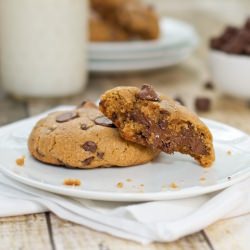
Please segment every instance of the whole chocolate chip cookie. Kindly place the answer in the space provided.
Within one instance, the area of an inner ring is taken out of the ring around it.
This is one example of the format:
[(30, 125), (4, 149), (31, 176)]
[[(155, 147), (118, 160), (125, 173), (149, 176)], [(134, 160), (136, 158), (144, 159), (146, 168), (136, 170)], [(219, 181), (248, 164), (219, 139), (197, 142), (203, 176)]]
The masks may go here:
[[(92, 19), (92, 27), (90, 24), (90, 34), (94, 34), (91, 37), (91, 41), (105, 41), (104, 38), (107, 40), (107, 38), (114, 41), (131, 40), (137, 39), (150, 40), (159, 38), (160, 34), (159, 18), (155, 9), (151, 6), (142, 1), (138, 0), (91, 0), (90, 3), (92, 9), (97, 13), (98, 13), (104, 23), (98, 25), (99, 27), (96, 32), (92, 32), (92, 28), (97, 27), (97, 25), (93, 25), (98, 23)], [(112, 33), (109, 32), (111, 29), (112, 26)], [(102, 34), (99, 32), (102, 31)]]
[(109, 119), (111, 119), (118, 128), (121, 135), (124, 139), (146, 146), (162, 150), (167, 153), (171, 153), (178, 152), (190, 155), (196, 159), (202, 166), (207, 167), (211, 165), (215, 158), (212, 140), (212, 135), (207, 127), (197, 116), (181, 105), (170, 98), (159, 94), (149, 85), (143, 85), (141, 89), (134, 87), (118, 87), (108, 91), (101, 97), (99, 108)]
[(40, 120), (35, 126), (29, 137), (28, 145), (30, 153), (37, 159), (45, 163), (66, 166), (72, 168), (91, 168), (117, 166), (126, 166), (135, 165), (147, 162), (151, 160), (157, 156), (159, 152), (131, 142), (128, 142), (121, 138), (117, 129), (112, 122), (101, 113), (93, 103), (85, 102), (75, 110), (69, 111), (55, 112)]

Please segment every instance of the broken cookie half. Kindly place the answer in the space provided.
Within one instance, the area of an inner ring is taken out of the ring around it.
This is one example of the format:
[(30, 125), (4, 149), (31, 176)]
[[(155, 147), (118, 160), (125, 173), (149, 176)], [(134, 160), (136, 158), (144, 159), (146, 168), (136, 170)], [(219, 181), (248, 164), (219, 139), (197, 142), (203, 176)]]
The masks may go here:
[(117, 126), (122, 137), (127, 140), (146, 146), (159, 149), (170, 154), (176, 152), (190, 155), (194, 158), (204, 167), (209, 167), (215, 159), (211, 133), (206, 125), (193, 113), (183, 106), (168, 97), (159, 94), (149, 85), (143, 85), (141, 89), (134, 87), (118, 87), (108, 91), (102, 95), (99, 107), (102, 112)]

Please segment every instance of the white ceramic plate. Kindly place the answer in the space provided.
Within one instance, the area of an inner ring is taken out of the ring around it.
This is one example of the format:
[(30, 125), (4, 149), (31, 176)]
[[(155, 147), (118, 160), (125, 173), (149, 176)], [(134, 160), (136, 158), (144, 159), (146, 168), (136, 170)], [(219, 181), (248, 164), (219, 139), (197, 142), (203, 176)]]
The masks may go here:
[(155, 41), (139, 41), (103, 43), (91, 43), (89, 49), (90, 56), (89, 59), (89, 70), (93, 72), (122, 72), (154, 69), (172, 66), (184, 61), (193, 51), (196, 47), (198, 43), (198, 37), (194, 29), (189, 25), (183, 22), (177, 20), (166, 18), (161, 19), (161, 38)]
[[(216, 160), (212, 168), (205, 169), (196, 164), (190, 157), (178, 154), (172, 155), (168, 155), (163, 153), (153, 162), (139, 166), (124, 168), (113, 168), (86, 170), (76, 170), (64, 168), (43, 164), (35, 160), (29, 155), (26, 144), (28, 134), (36, 120), (33, 119), (20, 123), (9, 128), (8, 130), (0, 129), (0, 170), (8, 176), (22, 183), (52, 192), (65, 195), (90, 199), (116, 201), (140, 201), (161, 200), (178, 199), (196, 196), (225, 188), (250, 176), (250, 141), (249, 136), (240, 131), (220, 123), (215, 122), (208, 120), (204, 120), (211, 130), (214, 136), (215, 142)], [(63, 185), (63, 181), (68, 178), (76, 178), (81, 180), (82, 184), (80, 187), (69, 187)], [(23, 155), (26, 157), (25, 166), (21, 167), (16, 165), (15, 160)], [(122, 188), (116, 187), (119, 182), (124, 183)], [(171, 183), (174, 183), (179, 187), (175, 188), (171, 188)], [(227, 153), (229, 149), (231, 154)]]
[(194, 48), (195, 47), (190, 47), (192, 48), (186, 48), (182, 50), (179, 52), (174, 53), (164, 56), (164, 52), (161, 57), (148, 59), (147, 58), (143, 59), (121, 60), (93, 60), (89, 62), (89, 67), (90, 71), (95, 72), (123, 72), (143, 70), (151, 70), (160, 68), (173, 66), (184, 61), (191, 54)]

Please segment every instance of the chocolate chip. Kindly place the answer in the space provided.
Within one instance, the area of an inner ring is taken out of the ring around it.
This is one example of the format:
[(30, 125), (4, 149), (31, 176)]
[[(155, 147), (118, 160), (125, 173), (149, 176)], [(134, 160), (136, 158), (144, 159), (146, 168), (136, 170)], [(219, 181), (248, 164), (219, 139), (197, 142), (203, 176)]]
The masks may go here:
[(104, 152), (97, 152), (97, 156), (99, 159), (103, 159), (104, 155)]
[(63, 123), (61, 122), (66, 122), (68, 121), (76, 118), (80, 116), (77, 114), (79, 113), (75, 112), (71, 111), (73, 112), (66, 112), (57, 116), (56, 118), (56, 122)]
[(117, 114), (116, 113), (112, 113), (112, 119), (113, 121), (117, 119)]
[(250, 54), (249, 51), (248, 47), (250, 43), (250, 17), (249, 17), (243, 27), (239, 28), (238, 28), (231, 26), (226, 27), (224, 31), (219, 37), (211, 39), (210, 44), (211, 48), (223, 51), (224, 52), (231, 54), (248, 55)]
[(236, 36), (239, 31), (240, 30), (236, 27), (232, 26), (227, 26), (224, 32), (221, 37), (223, 41), (227, 42), (228, 41), (232, 38)]
[(147, 128), (150, 124), (150, 119), (149, 119), (141, 112), (137, 110), (134, 110), (127, 114), (129, 119), (133, 121), (137, 122), (146, 126)]
[(102, 126), (115, 128), (115, 126), (112, 122), (111, 120), (104, 116), (100, 116), (102, 117), (97, 117), (94, 121), (96, 125), (98, 125)]
[(92, 152), (92, 153), (96, 152), (97, 146), (95, 142), (91, 141), (89, 141), (85, 142), (82, 146), (82, 148), (86, 151)]
[(141, 88), (141, 89), (137, 95), (137, 96), (139, 99), (144, 100), (155, 101), (160, 102), (160, 99), (157, 93), (156, 93), (151, 85), (144, 84)]
[(165, 109), (161, 109), (160, 112), (160, 114), (169, 115), (169, 112)]
[(87, 124), (83, 123), (80, 125), (80, 128), (83, 130), (87, 130), (89, 128)]
[(218, 38), (212, 38), (210, 41), (210, 46), (212, 49), (221, 50), (223, 45), (223, 43), (222, 39)]
[(162, 119), (163, 120), (159, 120), (158, 122), (158, 126), (163, 130), (165, 130), (167, 127), (168, 122), (167, 121)]
[(182, 101), (181, 97), (178, 97), (178, 96), (174, 98), (175, 101), (184, 106), (185, 106), (185, 104), (183, 100)]
[(212, 82), (211, 81), (207, 81), (204, 85), (204, 88), (209, 90), (213, 90), (214, 88), (214, 86)]
[(250, 18), (249, 16), (245, 23), (244, 27), (245, 29), (250, 31)]
[(93, 156), (88, 158), (87, 158), (83, 161), (82, 162), (85, 166), (88, 165), (93, 161), (95, 157)]
[(205, 97), (197, 97), (195, 100), (195, 107), (197, 111), (200, 111), (205, 112), (210, 110), (211, 106), (211, 100), (209, 98)]
[(247, 45), (244, 49), (244, 54), (249, 55), (250, 55), (250, 45)]
[(234, 39), (230, 40), (230, 42), (229, 42), (222, 47), (222, 50), (227, 53), (232, 54), (241, 54), (244, 50), (245, 45), (245, 41), (239, 37), (235, 37)]

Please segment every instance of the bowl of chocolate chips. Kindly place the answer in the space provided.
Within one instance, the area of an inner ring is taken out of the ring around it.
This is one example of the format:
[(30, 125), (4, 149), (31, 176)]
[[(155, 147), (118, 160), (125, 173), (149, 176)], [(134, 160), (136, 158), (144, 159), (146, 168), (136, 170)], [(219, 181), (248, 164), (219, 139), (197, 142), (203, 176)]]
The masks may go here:
[(211, 77), (217, 89), (226, 94), (237, 97), (249, 99), (250, 97), (250, 16), (242, 27), (227, 26), (221, 35), (210, 40), (210, 47), (209, 60), (211, 72), (212, 76)]

